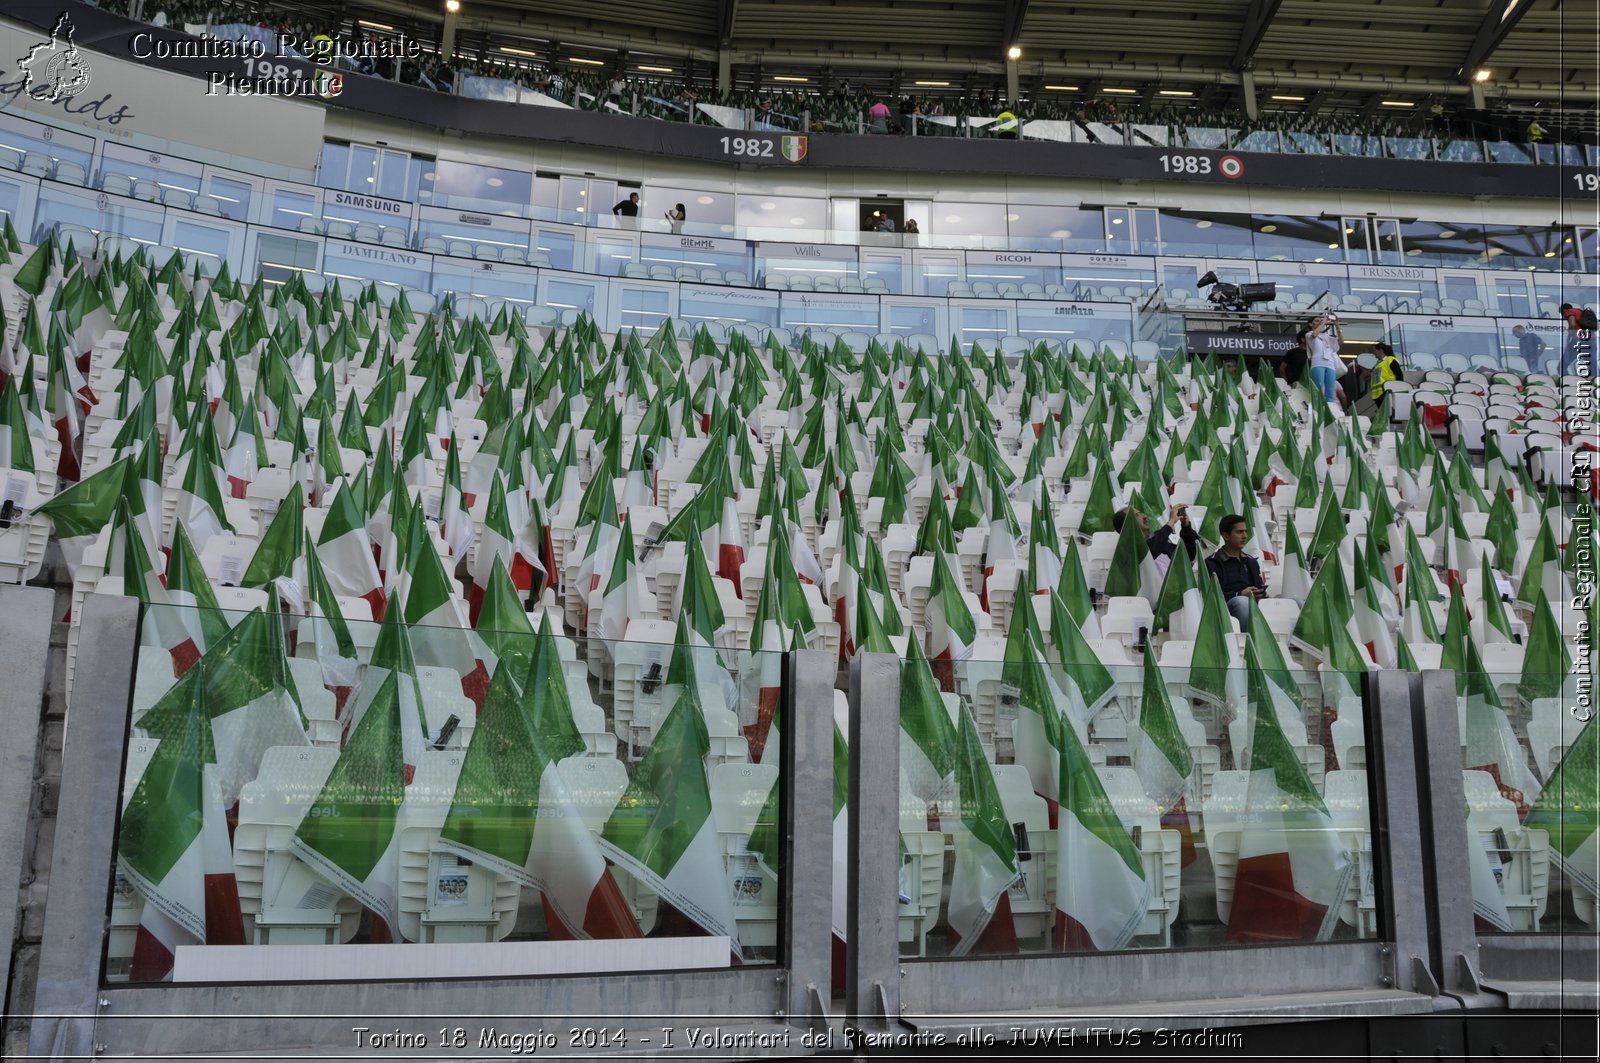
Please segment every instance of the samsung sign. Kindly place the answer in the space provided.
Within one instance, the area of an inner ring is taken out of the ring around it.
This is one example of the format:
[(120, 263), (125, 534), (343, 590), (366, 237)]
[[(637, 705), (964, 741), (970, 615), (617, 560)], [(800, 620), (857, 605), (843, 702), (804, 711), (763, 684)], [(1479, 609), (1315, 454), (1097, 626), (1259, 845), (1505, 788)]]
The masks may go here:
[(336, 191), (329, 194), (329, 204), (334, 205), (378, 212), (396, 216), (410, 215), (410, 204), (375, 196)]

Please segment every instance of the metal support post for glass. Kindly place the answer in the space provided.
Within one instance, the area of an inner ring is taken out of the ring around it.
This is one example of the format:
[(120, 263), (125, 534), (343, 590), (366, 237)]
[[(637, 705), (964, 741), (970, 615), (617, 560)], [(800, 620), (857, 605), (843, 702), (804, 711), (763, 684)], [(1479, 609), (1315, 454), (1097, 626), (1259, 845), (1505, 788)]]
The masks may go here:
[[(90, 1058), (94, 1053), (104, 916), (110, 881), (127, 710), (132, 686), (140, 604), (133, 598), (92, 595), (85, 602), (80, 623), (80, 651), (68, 721), (63, 737), (62, 776), (46, 916), (40, 951), (29, 1051), (37, 1059)], [(99, 919), (84, 918), (89, 913), (102, 913)]]
[(1430, 954), (1428, 911), (1424, 886), (1429, 868), (1423, 852), (1424, 834), (1413, 726), (1412, 677), (1395, 669), (1369, 674), (1365, 696), (1372, 734), (1364, 736), (1369, 754), (1369, 805), (1374, 836), (1373, 850), (1387, 886), (1392, 926), (1379, 929), (1380, 936), (1392, 936), (1394, 945), (1391, 975), (1395, 988), (1431, 995), (1438, 995), (1438, 970)]
[(900, 660), (889, 654), (864, 653), (853, 660), (850, 675), (849, 791), (848, 818), (850, 834), (847, 887), (848, 902), (846, 998), (847, 1024), (860, 1029), (887, 1029), (900, 1013), (899, 913), (899, 742)]
[[(9, 659), (5, 684), (0, 689), (0, 728), (11, 740), (0, 746), (0, 868), (7, 868), (0, 883), (0, 896), (13, 897), (29, 864), (28, 838), (42, 705), (46, 696), (47, 669), (55, 596), (49, 589), (0, 585), (0, 645), (6, 646)], [(18, 905), (9, 903), (0, 908), (0, 1001), (9, 1000), (9, 977), (19, 912)]]
[(817, 799), (833, 792), (834, 683), (837, 672), (835, 656), (824, 651), (808, 650), (786, 655), (789, 712), (783, 717), (781, 789), (782, 818), (788, 825), (781, 851), (781, 865), (787, 888), (780, 893), (788, 902), (788, 918), (783, 923), (783, 961), (787, 966), (787, 1009), (789, 1024), (820, 1032), (828, 1026), (827, 1005), (831, 998), (832, 932), (833, 820), (832, 801)]
[(1415, 677), (1413, 693), (1416, 745), (1426, 758), (1419, 763), (1419, 798), (1427, 810), (1427, 829), (1424, 838), (1429, 907), (1435, 921), (1431, 932), (1433, 961), (1443, 991), (1452, 995), (1475, 994), (1479, 991), (1479, 958), (1470, 888), (1471, 874), (1466, 855), (1467, 835), (1464, 811), (1466, 804), (1462, 774), (1461, 737), (1458, 721), (1456, 680), (1453, 672), (1429, 671)]

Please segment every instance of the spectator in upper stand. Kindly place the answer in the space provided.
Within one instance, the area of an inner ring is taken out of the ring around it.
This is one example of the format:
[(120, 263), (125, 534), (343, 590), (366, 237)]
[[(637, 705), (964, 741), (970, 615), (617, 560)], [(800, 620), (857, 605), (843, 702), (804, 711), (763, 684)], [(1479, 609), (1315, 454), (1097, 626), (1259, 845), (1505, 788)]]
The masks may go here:
[(1309, 363), (1308, 343), (1310, 332), (1308, 328), (1302, 328), (1296, 335), (1296, 346), (1287, 350), (1277, 365), (1277, 375), (1289, 385), (1299, 385)]
[(1266, 584), (1257, 558), (1244, 553), (1244, 547), (1249, 540), (1249, 531), (1244, 516), (1230, 514), (1220, 519), (1218, 528), (1223, 545), (1206, 560), (1207, 570), (1218, 580), (1229, 611), (1239, 622), (1242, 628), (1248, 628), (1252, 603), (1266, 597)]
[(1142, 511), (1125, 507), (1115, 513), (1112, 520), (1114, 530), (1120, 533), (1131, 511), (1141, 531), (1147, 538), (1147, 546), (1160, 571), (1164, 576), (1176, 549), (1173, 539), (1173, 532), (1176, 527), (1191, 560), (1198, 555), (1199, 539), (1188, 518), (1187, 506), (1174, 504), (1169, 511), (1168, 522), (1152, 534), (1148, 526), (1148, 519)]
[(881, 216), (877, 230), (881, 233), (894, 234), (897, 230), (897, 226), (893, 217), (886, 213)]
[(1518, 339), (1520, 356), (1526, 364), (1528, 371), (1538, 372), (1543, 370), (1544, 354), (1548, 345), (1536, 333), (1522, 325), (1518, 325), (1512, 328), (1512, 335)]
[(1342, 329), (1336, 315), (1319, 315), (1312, 319), (1309, 325), (1310, 361), (1312, 378), (1328, 403), (1334, 405), (1337, 401), (1337, 380), (1342, 368), (1339, 352), (1343, 343)]
[(914, 217), (906, 220), (905, 226), (903, 232), (908, 235), (920, 235), (920, 229), (918, 223)]
[(911, 134), (915, 131), (916, 117), (921, 114), (921, 109), (914, 97), (907, 96), (902, 99), (899, 105), (900, 122), (901, 126), (900, 132), (904, 134)]
[(671, 232), (675, 234), (681, 233), (686, 217), (685, 205), (680, 202), (672, 209), (666, 212), (665, 216), (669, 223)]
[(890, 108), (880, 99), (875, 99), (873, 103), (868, 110), (867, 115), (869, 125), (868, 131), (872, 133), (884, 133), (888, 131), (888, 123), (890, 116)]
[(773, 104), (771, 98), (764, 96), (758, 99), (754, 108), (753, 128), (760, 129), (774, 129), (773, 116)]
[(639, 212), (640, 200), (640, 193), (634, 192), (613, 207), (612, 215), (628, 218), (636, 218)]

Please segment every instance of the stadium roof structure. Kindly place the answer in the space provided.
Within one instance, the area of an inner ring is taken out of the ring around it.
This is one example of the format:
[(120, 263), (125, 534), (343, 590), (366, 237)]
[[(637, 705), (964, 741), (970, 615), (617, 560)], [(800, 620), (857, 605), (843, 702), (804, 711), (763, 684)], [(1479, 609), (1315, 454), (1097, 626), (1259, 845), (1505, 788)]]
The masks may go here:
[[(1592, 109), (1600, 92), (1600, 7), (1560, 0), (1210, 0), (911, 0), (611, 0), (602, 4), (554, 5), (516, 0), (463, 0), (455, 21), (455, 40), (507, 58), (534, 57), (548, 64), (680, 75), (693, 63), (704, 78), (726, 62), (742, 87), (820, 87), (846, 78), (877, 91), (973, 90), (1005, 83), (1008, 50), (1021, 48), (1015, 71), (1022, 93), (1131, 91), (1126, 98), (1194, 97), (1223, 104), (1244, 88), (1264, 100), (1277, 96), (1303, 97), (1308, 107), (1404, 97), (1416, 106), (1431, 97), (1472, 97), (1568, 109)], [(442, 0), (361, 0), (344, 8), (348, 16), (439, 26), (446, 17)]]

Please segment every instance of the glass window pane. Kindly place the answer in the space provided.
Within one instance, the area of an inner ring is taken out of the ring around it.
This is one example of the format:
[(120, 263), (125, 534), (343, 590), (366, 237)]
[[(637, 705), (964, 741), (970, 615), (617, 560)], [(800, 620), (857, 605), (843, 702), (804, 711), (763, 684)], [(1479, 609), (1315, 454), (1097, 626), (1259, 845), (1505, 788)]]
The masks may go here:
[(249, 220), (254, 189), (248, 183), (228, 178), (218, 174), (211, 174), (208, 179), (207, 191), (217, 205), (219, 214), (223, 217), (239, 221)]
[(326, 141), (323, 146), (317, 172), (317, 183), (323, 187), (346, 188), (349, 171), (350, 145)]
[(419, 201), (434, 206), (525, 216), (531, 199), (533, 178), (531, 173), (455, 160), (438, 159), (420, 173)]

